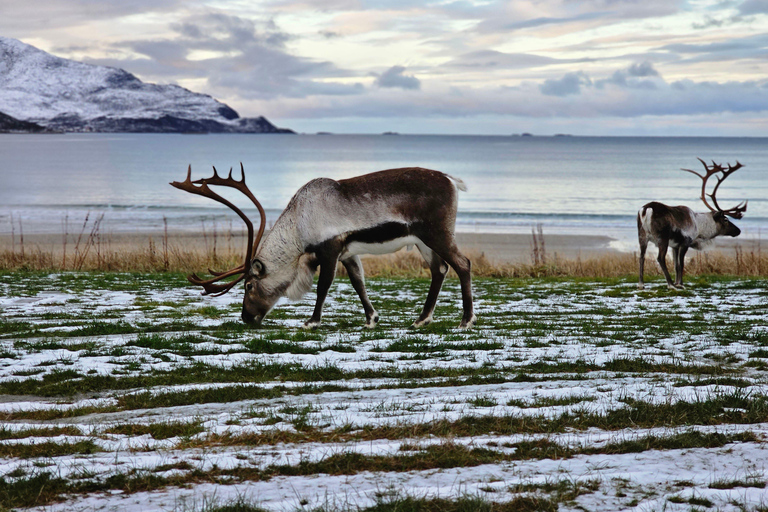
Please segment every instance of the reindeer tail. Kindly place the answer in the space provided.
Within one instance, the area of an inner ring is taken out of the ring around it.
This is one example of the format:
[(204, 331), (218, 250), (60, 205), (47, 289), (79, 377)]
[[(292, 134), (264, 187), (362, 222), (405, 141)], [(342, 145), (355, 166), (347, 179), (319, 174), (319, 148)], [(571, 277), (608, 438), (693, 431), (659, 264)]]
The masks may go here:
[(649, 230), (650, 228), (649, 224), (653, 213), (653, 209), (649, 203), (645, 205), (638, 211), (637, 222), (639, 231), (642, 228)]
[(465, 191), (466, 192), (468, 190), (466, 184), (460, 179), (450, 175), (446, 174), (445, 175), (445, 176), (452, 180), (457, 188), (461, 191)]

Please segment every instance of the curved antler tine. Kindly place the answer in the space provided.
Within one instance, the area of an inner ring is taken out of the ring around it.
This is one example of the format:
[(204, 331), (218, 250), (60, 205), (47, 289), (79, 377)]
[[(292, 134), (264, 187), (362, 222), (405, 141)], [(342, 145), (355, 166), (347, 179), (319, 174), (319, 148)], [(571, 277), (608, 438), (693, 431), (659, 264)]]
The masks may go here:
[(202, 286), (204, 289), (203, 295), (220, 296), (227, 292), (246, 276), (242, 273), (237, 279), (223, 283), (214, 282), (218, 279), (210, 280), (202, 280), (195, 274), (188, 275), (188, 280), (193, 284)]
[(191, 177), (191, 164), (189, 164), (186, 179), (182, 182), (174, 181), (168, 183), (175, 187), (186, 191), (188, 187), (192, 186)]
[(215, 277), (207, 279), (203, 279), (195, 274), (188, 276), (188, 279), (195, 279), (194, 284), (213, 283), (225, 278), (233, 276), (244, 272), (245, 268), (242, 264), (241, 266), (225, 271), (213, 271), (209, 268), (209, 273)]
[(245, 272), (245, 265), (240, 266), (232, 269), (228, 271), (215, 271), (209, 268), (208, 271), (211, 275), (219, 277), (226, 277), (230, 275), (233, 275), (238, 272)]
[[(260, 202), (249, 192), (249, 197), (257, 208), (259, 212), (261, 221), (260, 226), (255, 238), (253, 245), (252, 254), (256, 254), (266, 226), (266, 216), (265, 211)], [(248, 188), (245, 184), (245, 178), (244, 167), (242, 162), (240, 162), (241, 172), (241, 182), (243, 187)]]
[(697, 172), (693, 170), (689, 169), (681, 168), (680, 170), (686, 171), (696, 175), (703, 179), (703, 176)]

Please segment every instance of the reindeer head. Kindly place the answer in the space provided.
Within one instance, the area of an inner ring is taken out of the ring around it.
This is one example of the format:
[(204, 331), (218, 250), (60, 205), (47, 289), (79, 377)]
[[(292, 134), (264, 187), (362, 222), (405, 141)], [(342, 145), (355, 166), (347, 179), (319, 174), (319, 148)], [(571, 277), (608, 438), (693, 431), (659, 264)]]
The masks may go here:
[[(735, 219), (741, 219), (747, 209), (747, 200), (732, 208), (724, 210), (718, 206), (716, 195), (719, 187), (726, 178), (743, 166), (737, 160), (736, 165), (732, 166), (729, 163), (727, 169), (713, 161), (711, 166), (707, 165), (700, 157), (698, 159), (704, 167), (706, 172), (702, 175), (695, 171), (688, 169), (681, 169), (692, 173), (702, 178), (701, 199), (710, 211), (716, 227), (716, 232), (718, 236), (728, 236), (735, 237), (742, 233), (740, 229), (730, 221), (727, 217), (731, 217)], [(706, 189), (707, 181), (712, 175), (716, 176), (717, 182), (711, 194), (707, 194)], [(711, 197), (714, 207), (709, 204), (707, 197)]]
[(252, 260), (249, 266), (248, 274), (245, 280), (245, 293), (242, 314), (242, 318), (245, 323), (254, 324), (258, 325), (274, 306), (279, 298), (284, 294), (284, 290), (276, 289), (271, 279), (267, 278), (269, 274), (269, 270), (261, 260), (257, 257)]
[[(202, 279), (195, 274), (188, 275), (188, 279), (191, 283), (202, 286), (206, 295), (220, 296), (232, 289), (237, 283), (244, 279), (246, 290), (243, 304), (242, 319), (247, 323), (259, 323), (277, 301), (280, 295), (266, 294), (261, 279), (267, 274), (264, 265), (258, 258), (253, 257), (257, 252), (266, 224), (266, 217), (264, 209), (245, 184), (244, 170), (241, 162), (241, 180), (235, 180), (232, 176), (232, 169), (227, 178), (220, 177), (214, 167), (213, 177), (191, 181), (191, 164), (184, 182), (171, 182), (172, 186), (188, 192), (210, 198), (231, 208), (246, 223), (248, 238), (244, 264), (224, 272), (208, 271), (214, 278)], [(236, 206), (210, 189), (209, 185), (230, 187), (240, 191), (252, 201), (259, 211), (261, 219), (261, 224), (254, 241), (254, 228), (249, 218)], [(217, 282), (232, 276), (240, 276), (233, 280), (222, 283)]]

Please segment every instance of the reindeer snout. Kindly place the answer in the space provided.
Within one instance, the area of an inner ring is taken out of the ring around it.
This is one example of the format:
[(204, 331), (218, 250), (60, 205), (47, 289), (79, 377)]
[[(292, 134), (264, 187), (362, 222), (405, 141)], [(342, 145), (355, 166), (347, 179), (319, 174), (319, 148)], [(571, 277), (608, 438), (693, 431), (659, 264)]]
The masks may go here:
[(241, 317), (244, 323), (257, 326), (260, 325), (263, 318), (263, 316), (256, 316), (243, 309)]
[(739, 228), (734, 225), (731, 230), (729, 234), (730, 236), (735, 237), (739, 236), (741, 232), (740, 228)]

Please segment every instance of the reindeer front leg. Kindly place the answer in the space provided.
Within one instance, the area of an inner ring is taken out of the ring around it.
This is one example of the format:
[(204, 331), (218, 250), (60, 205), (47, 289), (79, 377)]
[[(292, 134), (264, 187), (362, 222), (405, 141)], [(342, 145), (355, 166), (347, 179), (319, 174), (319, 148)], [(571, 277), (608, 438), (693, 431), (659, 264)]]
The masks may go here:
[(347, 271), (352, 285), (359, 297), (363, 305), (365, 313), (366, 319), (365, 327), (370, 329), (374, 328), (379, 320), (379, 316), (372, 305), (367, 295), (365, 287), (363, 268), (359, 256), (354, 256), (341, 261)]
[(331, 254), (327, 253), (323, 255), (318, 255), (320, 269), (320, 273), (317, 286), (317, 295), (315, 307), (312, 315), (310, 319), (303, 324), (303, 329), (315, 329), (320, 325), (323, 305), (331, 285), (335, 277), (337, 262), (338, 262), (339, 252), (335, 252)]

